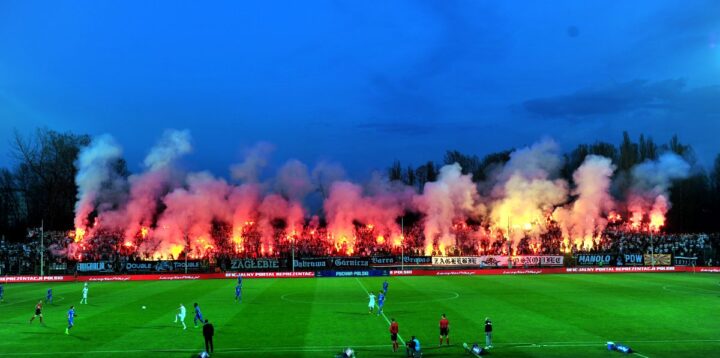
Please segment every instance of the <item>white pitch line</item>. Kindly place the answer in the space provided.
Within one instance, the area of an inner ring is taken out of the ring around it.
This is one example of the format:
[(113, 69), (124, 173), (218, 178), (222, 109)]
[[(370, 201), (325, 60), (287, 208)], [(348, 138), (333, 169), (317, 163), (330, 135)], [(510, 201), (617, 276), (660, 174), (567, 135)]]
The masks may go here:
[(650, 357), (634, 352), (633, 353), (633, 354), (643, 358), (648, 358)]
[[(367, 295), (369, 296), (369, 292), (357, 277), (356, 276), (356, 280), (361, 287), (362, 287), (366, 294)], [(382, 316), (388, 324), (389, 325), (391, 324), (390, 321), (383, 312), (381, 312)], [(398, 334), (398, 338), (405, 347), (406, 343), (403, 339), (400, 334)]]
[[(247, 347), (218, 349), (217, 353), (240, 353), (285, 352), (325, 352), (345, 348), (348, 346), (280, 346), (278, 347)], [(25, 356), (29, 355), (40, 356), (46, 356), (62, 354), (113, 354), (136, 353), (153, 353), (174, 352), (178, 353), (189, 352), (196, 352), (197, 349), (169, 349), (155, 348), (157, 349), (135, 350), (113, 350), (91, 351), (39, 352), (29, 352), (3, 353), (4, 356)], [(567, 347), (571, 346), (582, 347), (596, 346), (605, 344), (605, 342), (547, 342), (545, 343), (499, 343), (496, 345), (505, 346), (510, 346), (515, 345), (515, 348)], [(659, 340), (637, 341), (623, 341), (629, 343), (700, 343), (705, 342), (720, 343), (720, 339), (715, 340)], [(353, 345), (354, 348), (384, 348), (388, 345)], [(649, 358), (638, 353), (633, 353), (643, 358)]]
[[(267, 347), (263, 348), (257, 347), (251, 348), (247, 347), (241, 348), (235, 348), (217, 349), (216, 353), (252, 353), (275, 352), (279, 353), (292, 352), (323, 352), (334, 351), (346, 348), (348, 346), (309, 346), (307, 347), (299, 346), (289, 347)], [(101, 354), (99, 355), (112, 354), (143, 353), (174, 353), (195, 352), (199, 349), (148, 349), (146, 350), (113, 350), (91, 351), (76, 351), (54, 352), (29, 352), (3, 353), (3, 356), (25, 356), (30, 355), (39, 356), (65, 354)], [(386, 348), (388, 345), (361, 345), (352, 347), (356, 348)]]
[[(566, 341), (564, 342), (534, 342), (536, 343), (528, 342), (517, 342), (499, 343), (496, 345), (506, 345), (504, 346), (513, 345), (523, 346), (540, 345), (551, 346), (572, 345), (576, 344), (591, 345), (604, 344), (607, 342), (585, 341)], [(688, 340), (622, 340), (622, 342), (629, 343), (670, 343), (668, 344), (677, 343), (720, 343), (720, 339), (709, 339), (705, 340), (699, 339), (692, 339)]]

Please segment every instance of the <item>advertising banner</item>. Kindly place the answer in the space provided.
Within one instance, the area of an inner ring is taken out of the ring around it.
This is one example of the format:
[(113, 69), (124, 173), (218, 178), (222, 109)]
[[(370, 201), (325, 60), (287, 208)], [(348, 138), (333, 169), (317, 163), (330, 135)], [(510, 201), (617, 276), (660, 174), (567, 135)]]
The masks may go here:
[(403, 263), (406, 265), (428, 265), (432, 264), (432, 257), (430, 256), (405, 256), (401, 259), (403, 259)]
[(124, 265), (124, 270), (129, 273), (152, 272), (184, 272), (187, 264), (187, 272), (200, 272), (208, 269), (204, 262), (195, 260), (181, 261), (177, 261), (148, 261), (126, 262)]
[(643, 254), (622, 254), (620, 255), (619, 255), (622, 262), (621, 263), (626, 266), (642, 266), (644, 261), (644, 259)]
[(563, 266), (564, 256), (551, 256), (547, 255), (537, 256), (524, 255), (522, 256), (514, 256), (510, 258), (512, 261), (513, 266)]
[(54, 262), (50, 264), (49, 270), (52, 271), (59, 271), (63, 272), (67, 270), (67, 263), (58, 263)]
[(111, 273), (114, 271), (112, 265), (108, 262), (102, 261), (97, 262), (79, 262), (76, 267), (78, 272), (96, 272)]
[(328, 259), (324, 258), (297, 258), (293, 261), (295, 270), (299, 269), (318, 270), (328, 269), (331, 267), (331, 263)]
[(399, 257), (391, 256), (372, 256), (370, 259), (370, 263), (373, 267), (374, 266), (393, 265), (400, 264), (400, 259)]
[(71, 276), (5, 276), (0, 278), (0, 282), (7, 283), (42, 282), (54, 282), (73, 281), (75, 277)]
[(675, 272), (677, 271), (684, 272), (683, 268), (677, 268), (673, 266), (657, 266), (653, 267), (645, 266), (632, 266), (630, 267), (586, 267), (566, 268), (566, 273), (622, 273), (645, 272)]
[(673, 264), (676, 266), (696, 266), (697, 262), (697, 258), (695, 257), (674, 257), (673, 260)]
[(575, 257), (577, 265), (604, 266), (614, 265), (617, 261), (615, 255), (603, 253), (597, 253), (595, 254), (577, 254)]
[(233, 273), (229, 272), (224, 274), (224, 278), (236, 278), (241, 275), (244, 278), (310, 278), (315, 277), (315, 273), (311, 271), (305, 271), (301, 272), (255, 272)]
[(389, 274), (387, 270), (364, 270), (344, 271), (325, 270), (316, 272), (316, 277), (367, 277), (388, 276)]
[(650, 266), (654, 265), (657, 266), (667, 266), (672, 264), (671, 254), (644, 254), (644, 261), (645, 265)]
[(487, 255), (483, 256), (453, 257), (444, 257), (432, 256), (432, 266), (451, 267), (498, 267), (507, 267), (510, 262), (515, 266), (563, 266), (564, 260), (564, 256), (527, 255), (507, 257), (509, 256)]
[(235, 259), (231, 260), (230, 270), (233, 271), (258, 270), (276, 270), (285, 267), (285, 262), (280, 260), (276, 258), (259, 258), (257, 259), (249, 258), (247, 259)]
[(457, 266), (481, 266), (482, 261), (483, 257), (478, 256), (460, 257), (454, 257), (432, 256), (432, 266), (444, 266), (448, 267)]
[(361, 257), (340, 257), (332, 259), (332, 264), (333, 268), (369, 268), (370, 264), (370, 259)]

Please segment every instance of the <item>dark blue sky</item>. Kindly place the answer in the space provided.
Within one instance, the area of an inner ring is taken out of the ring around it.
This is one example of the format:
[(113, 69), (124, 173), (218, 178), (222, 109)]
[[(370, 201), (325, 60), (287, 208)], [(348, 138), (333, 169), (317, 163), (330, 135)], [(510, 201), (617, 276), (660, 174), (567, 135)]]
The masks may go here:
[(274, 163), (296, 158), (310, 164), (320, 160), (338, 161), (357, 177), (387, 166), (395, 158), (411, 163), (440, 158), (447, 148), (478, 154), (529, 144), (545, 136), (554, 137), (567, 151), (579, 142), (619, 141), (623, 129), (634, 135), (644, 132), (663, 142), (675, 133), (694, 145), (701, 163), (708, 165), (720, 149), (720, 5), (713, 1), (262, 1), (199, 2), (164, 1), (21, 1), (0, 2), (0, 165), (9, 165), (8, 149), (13, 127), (26, 134), (39, 125), (58, 130), (92, 134), (111, 133), (123, 146), (132, 170), (139, 170), (144, 154), (165, 128), (191, 129), (195, 150), (186, 162), (192, 169), (208, 169), (226, 177), (229, 165), (240, 160), (243, 149), (264, 140), (275, 144)]

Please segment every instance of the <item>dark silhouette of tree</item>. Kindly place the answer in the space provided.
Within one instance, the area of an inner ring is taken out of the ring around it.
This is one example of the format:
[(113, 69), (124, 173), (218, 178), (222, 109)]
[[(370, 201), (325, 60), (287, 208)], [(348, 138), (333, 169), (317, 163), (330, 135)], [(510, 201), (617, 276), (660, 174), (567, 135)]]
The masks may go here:
[(466, 155), (456, 150), (447, 151), (445, 155), (443, 160), (445, 165), (457, 163), (461, 166), (461, 172), (466, 175), (470, 173), (473, 177), (473, 180), (477, 181), (479, 176), (480, 170), (480, 161), (478, 157), (474, 155)]
[(400, 161), (396, 160), (388, 170), (388, 180), (391, 181), (402, 181), (403, 176), (403, 172), (402, 167)]
[(16, 132), (12, 148), (12, 154), (17, 164), (14, 176), (14, 181), (24, 203), (26, 211), (25, 224), (30, 225), (39, 225), (42, 219), (45, 224), (45, 228), (53, 230), (63, 230), (71, 228), (73, 220), (77, 189), (75, 185), (75, 176), (77, 172), (74, 163), (82, 146), (87, 146), (90, 142), (90, 137), (86, 135), (79, 135), (68, 133), (61, 133), (46, 129), (38, 129), (35, 134), (26, 138)]
[(639, 163), (638, 145), (631, 140), (629, 135), (627, 132), (623, 132), (623, 139), (620, 146), (619, 151), (619, 160), (618, 162), (620, 170), (627, 171), (631, 169), (635, 165)]

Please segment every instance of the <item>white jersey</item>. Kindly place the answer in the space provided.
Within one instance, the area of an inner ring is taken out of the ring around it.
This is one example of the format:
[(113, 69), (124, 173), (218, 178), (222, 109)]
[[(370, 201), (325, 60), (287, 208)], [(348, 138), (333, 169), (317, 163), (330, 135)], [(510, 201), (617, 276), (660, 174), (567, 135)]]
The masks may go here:
[(88, 293), (88, 288), (87, 286), (83, 288), (82, 293), (84, 298), (86, 298)]
[(371, 293), (370, 295), (369, 293), (369, 302), (368, 306), (370, 307), (374, 307), (375, 305), (375, 295)]
[(180, 306), (179, 311), (180, 309), (180, 311), (179, 315), (181, 319), (185, 319), (184, 318), (186, 315), (186, 308), (184, 306)]

